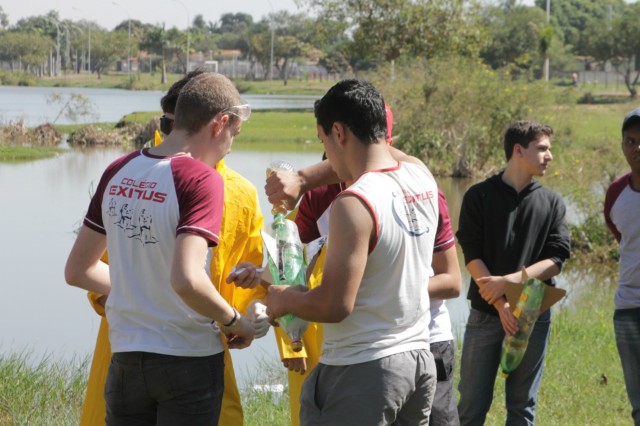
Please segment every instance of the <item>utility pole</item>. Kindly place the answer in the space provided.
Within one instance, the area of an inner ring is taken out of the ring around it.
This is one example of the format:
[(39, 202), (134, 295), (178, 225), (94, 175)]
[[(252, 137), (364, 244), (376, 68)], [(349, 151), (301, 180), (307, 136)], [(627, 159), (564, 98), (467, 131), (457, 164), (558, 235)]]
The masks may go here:
[[(548, 53), (548, 47), (546, 52), (545, 50), (544, 74), (545, 83), (549, 81), (550, 73), (550, 63)], [(550, 0), (546, 0), (546, 10), (547, 26), (551, 25), (550, 24)]]

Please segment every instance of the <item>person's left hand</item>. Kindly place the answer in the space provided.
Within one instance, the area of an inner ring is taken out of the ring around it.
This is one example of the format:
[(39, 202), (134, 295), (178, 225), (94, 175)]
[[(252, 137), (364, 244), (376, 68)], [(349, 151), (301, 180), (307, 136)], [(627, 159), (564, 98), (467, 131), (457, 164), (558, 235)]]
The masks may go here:
[(226, 279), (226, 283), (235, 283), (236, 286), (246, 289), (252, 289), (261, 283), (261, 277), (264, 269), (257, 266), (249, 262), (242, 262), (235, 266)]
[(479, 287), (479, 292), (485, 301), (491, 305), (492, 305), (500, 298), (505, 294), (505, 283), (509, 282), (507, 278), (503, 276), (490, 276), (486, 277), (482, 277), (476, 280)]

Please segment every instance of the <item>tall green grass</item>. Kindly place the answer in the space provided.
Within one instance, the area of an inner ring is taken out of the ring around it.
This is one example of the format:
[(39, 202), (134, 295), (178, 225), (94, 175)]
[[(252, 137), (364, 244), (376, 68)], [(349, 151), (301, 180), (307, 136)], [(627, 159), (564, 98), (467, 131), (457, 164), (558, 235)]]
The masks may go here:
[(11, 354), (0, 355), (0, 425), (73, 425), (78, 423), (87, 381), (87, 371), (88, 359), (73, 359), (69, 361), (58, 361), (46, 356), (36, 362), (28, 352)]

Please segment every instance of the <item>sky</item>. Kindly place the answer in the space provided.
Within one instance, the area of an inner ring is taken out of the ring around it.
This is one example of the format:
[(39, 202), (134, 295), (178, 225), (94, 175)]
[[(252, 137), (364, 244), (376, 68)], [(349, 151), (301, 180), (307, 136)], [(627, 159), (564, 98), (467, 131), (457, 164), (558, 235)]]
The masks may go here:
[(157, 0), (61, 0), (54, 2), (50, 0), (0, 0), (0, 6), (8, 17), (11, 26), (22, 18), (47, 14), (51, 10), (57, 10), (61, 19), (69, 19), (76, 21), (84, 19), (96, 22), (106, 29), (111, 30), (121, 22), (130, 18), (146, 23), (155, 24), (165, 23), (167, 28), (176, 27), (184, 30), (187, 26), (187, 22), (191, 23), (196, 15), (202, 14), (205, 21), (217, 22), (222, 14), (229, 13), (247, 13), (253, 16), (255, 22), (266, 16), (272, 11), (286, 10), (292, 13), (300, 13), (293, 0)]

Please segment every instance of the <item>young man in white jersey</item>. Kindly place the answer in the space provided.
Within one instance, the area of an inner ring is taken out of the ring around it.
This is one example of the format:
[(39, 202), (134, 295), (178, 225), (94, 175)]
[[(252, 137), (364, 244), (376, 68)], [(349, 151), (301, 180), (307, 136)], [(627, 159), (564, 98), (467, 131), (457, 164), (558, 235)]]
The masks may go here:
[[(110, 326), (109, 337), (113, 354), (105, 388), (108, 425), (163, 424), (217, 425), (223, 387), (223, 346), (217, 321), (228, 338), (229, 347), (241, 348), (250, 345), (255, 333), (253, 324), (227, 303), (212, 285), (206, 269), (210, 248), (218, 244), (223, 202), (222, 178), (213, 167), (230, 151), (233, 137), (239, 133), (242, 121), (237, 110), (243, 103), (233, 84), (221, 74), (207, 73), (192, 79), (181, 91), (176, 105), (174, 129), (162, 145), (129, 154), (113, 162), (103, 174), (65, 268), (65, 277), (68, 283), (107, 296), (106, 315)], [(117, 213), (120, 206), (127, 205), (133, 219), (138, 218), (144, 208), (151, 224), (145, 231), (150, 238), (137, 238), (141, 224), (133, 221), (128, 229), (120, 229), (120, 219), (111, 207), (115, 203)], [(109, 265), (99, 260), (108, 246)]]
[(386, 116), (383, 98), (373, 85), (363, 80), (344, 80), (333, 86), (315, 106), (318, 133), (332, 167), (342, 181), (354, 181), (352, 185), (338, 196), (331, 206), (326, 259), (321, 285), (309, 291), (304, 287), (271, 286), (266, 301), (270, 317), (274, 319), (286, 313), (292, 313), (307, 320), (325, 323), (323, 348), (319, 363), (304, 383), (301, 399), (301, 425), (384, 425), (393, 423), (419, 425), (427, 425), (435, 388), (436, 372), (433, 357), (429, 350), (429, 306), (428, 283), (438, 216), (437, 185), (425, 165), (395, 161), (385, 143)]
[(604, 212), (606, 222), (619, 244), (619, 283), (615, 298), (614, 327), (617, 346), (622, 366), (628, 398), (632, 407), (632, 416), (635, 426), (640, 426), (640, 222), (637, 215), (640, 210), (640, 108), (632, 111), (625, 117), (622, 127), (622, 151), (630, 168), (629, 172), (612, 183), (606, 193)]

